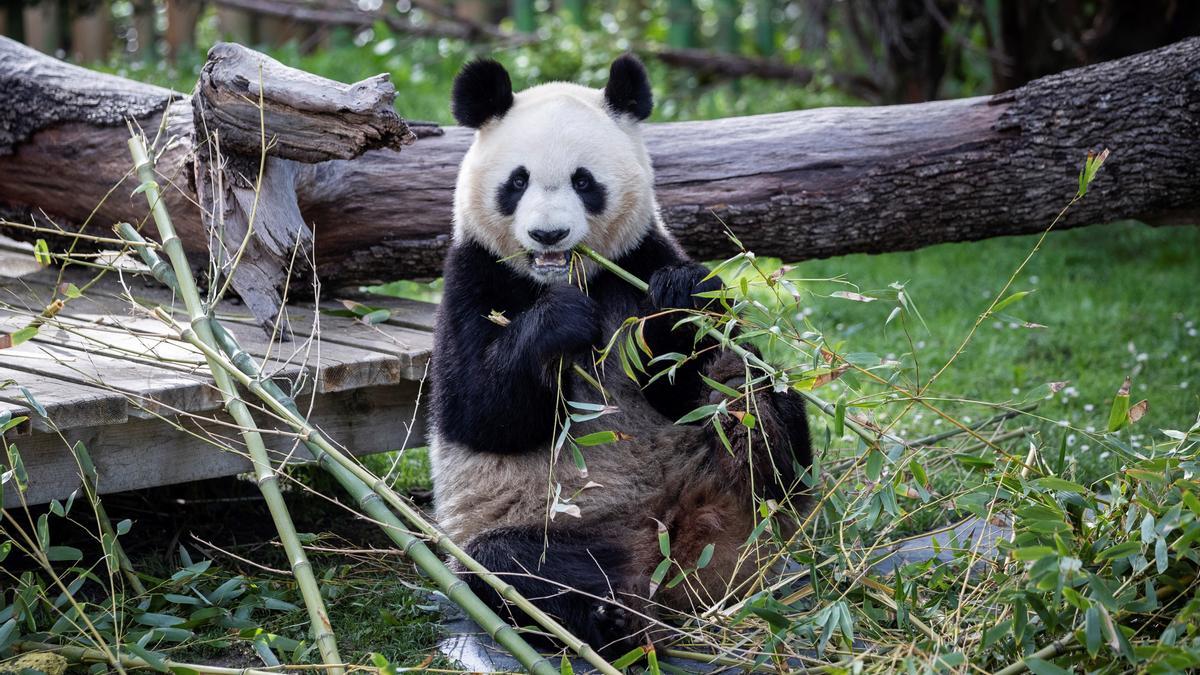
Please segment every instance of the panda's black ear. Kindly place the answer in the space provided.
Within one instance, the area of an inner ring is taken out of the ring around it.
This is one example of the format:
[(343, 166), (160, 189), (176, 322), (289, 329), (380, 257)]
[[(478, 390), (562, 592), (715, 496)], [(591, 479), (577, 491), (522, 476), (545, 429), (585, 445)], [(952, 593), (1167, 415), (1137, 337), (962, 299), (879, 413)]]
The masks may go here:
[(477, 129), (492, 119), (501, 117), (511, 108), (514, 100), (510, 76), (501, 64), (491, 59), (478, 59), (466, 64), (455, 78), (452, 89), (451, 112), (460, 125)]
[(611, 65), (609, 79), (604, 90), (606, 104), (615, 114), (629, 114), (640, 120), (646, 119), (651, 113), (653, 106), (652, 93), (646, 69), (638, 58), (631, 54), (624, 54), (616, 59)]

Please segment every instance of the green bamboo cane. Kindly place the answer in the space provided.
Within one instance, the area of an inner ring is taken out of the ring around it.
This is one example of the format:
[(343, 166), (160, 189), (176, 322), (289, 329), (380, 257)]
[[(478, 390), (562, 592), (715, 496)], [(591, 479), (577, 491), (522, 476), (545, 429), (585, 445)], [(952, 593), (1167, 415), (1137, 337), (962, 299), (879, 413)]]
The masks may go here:
[[(730, 339), (715, 328), (708, 328), (706, 334), (724, 347), (736, 353), (744, 360), (774, 378), (779, 377), (779, 371), (751, 351)], [(580, 253), (596, 262), (609, 271), (643, 292), (648, 292), (649, 284), (584, 244), (579, 244), (575, 247)], [(849, 428), (869, 445), (877, 445), (880, 439), (864, 426), (847, 417), (844, 421), (845, 426)], [(811, 392), (798, 391), (799, 394), (826, 414), (833, 417), (836, 413), (835, 406), (825, 401)], [(903, 444), (898, 438), (888, 439)]]
[[(330, 675), (340, 675), (344, 672), (332, 629), (313, 570), (301, 545), (277, 482), (277, 476), (271, 465), (265, 444), (245, 403), (238, 395), (235, 384), (226, 372), (210, 362), (210, 369), (217, 387), (221, 392), (227, 410), (239, 426), (253, 465), (258, 485), (267, 505), (301, 592), (322, 659)], [(141, 137), (133, 134), (128, 144), (141, 185), (146, 197), (164, 249), (175, 273), (177, 289), (185, 304), (193, 329), (201, 340), (209, 344), (216, 344), (209, 318), (203, 306), (180, 240), (177, 236), (155, 180), (153, 165)]]
[[(272, 381), (264, 377), (253, 357), (241, 349), (235, 338), (217, 321), (211, 320), (210, 325), (225, 357), (204, 343), (190, 330), (181, 331), (183, 337), (210, 358), (214, 358), (242, 384), (273, 406), (282, 406), (287, 421), (300, 431), (314, 457), (350, 494), (359, 508), (381, 525), (385, 532), (443, 591), (451, 600), (464, 609), (482, 628), (532, 672), (549, 675), (558, 671), (534, 650), (504, 621), (489, 608), (418, 538), (413, 536), (389, 508), (389, 504), (445, 551), (495, 589), (502, 597), (516, 606), (599, 671), (611, 675), (620, 674), (589, 645), (581, 640), (469, 555), (422, 517), (419, 511), (387, 486), (385, 482), (344, 455), (321, 437), (322, 444), (309, 436), (318, 433), (308, 425), (295, 402)], [(173, 289), (175, 280), (163, 273), (171, 271), (129, 223), (121, 223), (114, 229), (135, 248), (157, 279)], [(160, 312), (160, 318), (174, 325), (169, 316)]]
[[(581, 640), (523, 596), (513, 587), (476, 560), (422, 516), (418, 510), (383, 481), (337, 448), (305, 419), (288, 397), (274, 395), (267, 389), (266, 382), (246, 373), (221, 353), (201, 340), (190, 327), (176, 325), (182, 338), (204, 353), (207, 358), (230, 373), (239, 383), (258, 396), (302, 438), (322, 466), (328, 469), (337, 477), (344, 475), (342, 471), (333, 471), (332, 466), (344, 470), (354, 480), (343, 486), (357, 499), (362, 499), (364, 506), (376, 503), (372, 498), (381, 498), (386, 504), (384, 512), (392, 519), (396, 518), (386, 507), (393, 508), (437, 546), (463, 564), (466, 569), (494, 588), (500, 596), (517, 607), (582, 658), (607, 675), (619, 675), (620, 671), (614, 668), (589, 645)], [(402, 548), (425, 572), (430, 573), (449, 597), (462, 607), (501, 644), (507, 648), (531, 671), (539, 675), (557, 673), (557, 669), (544, 658), (534, 652), (539, 660), (528, 664), (510, 642), (525, 644), (518, 634), (501, 619), (491, 620), (496, 615), (425, 546), (423, 541), (402, 530), (386, 527), (385, 531), (402, 537)], [(175, 325), (167, 313), (158, 307), (156, 314), (165, 322)], [(379, 514), (381, 522), (388, 523), (383, 517)], [(429, 560), (421, 560), (428, 553)]]
[[(73, 662), (108, 662), (106, 655), (100, 650), (75, 646), (27, 641), (13, 643), (11, 649), (15, 652), (23, 653), (34, 652), (45, 652), (58, 654)], [(185, 663), (164, 659), (162, 663), (167, 669), (178, 672), (186, 672), (190, 671), (206, 675), (278, 675), (283, 671), (224, 667)], [(123, 667), (154, 670), (155, 666), (142, 658), (124, 653), (118, 653), (117, 660)]]
[(87, 497), (92, 507), (103, 534), (113, 542), (112, 547), (118, 568), (138, 596), (144, 595), (147, 591), (133, 568), (132, 564), (123, 547), (100, 499), (97, 485), (98, 481), (98, 473), (88, 451), (81, 440), (71, 445), (71, 450), (80, 468), (81, 480)]

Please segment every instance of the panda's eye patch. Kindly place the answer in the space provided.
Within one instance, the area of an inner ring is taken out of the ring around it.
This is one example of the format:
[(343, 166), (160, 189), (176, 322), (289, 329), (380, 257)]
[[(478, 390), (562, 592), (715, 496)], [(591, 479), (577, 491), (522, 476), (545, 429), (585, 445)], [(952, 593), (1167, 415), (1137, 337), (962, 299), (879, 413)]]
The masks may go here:
[(571, 177), (572, 187), (589, 213), (597, 215), (603, 212), (606, 204), (607, 191), (603, 185), (597, 181), (591, 172), (585, 168), (580, 167), (575, 170)]
[(573, 187), (576, 191), (583, 192), (590, 190), (594, 184), (594, 178), (588, 170), (583, 168), (578, 168), (572, 176), (572, 181)]
[(519, 166), (511, 172), (508, 178), (499, 186), (496, 197), (497, 201), (497, 207), (504, 216), (512, 216), (515, 212), (518, 204), (523, 194), (528, 186), (529, 172), (524, 166)]
[(522, 169), (518, 169), (510, 176), (509, 183), (510, 187), (514, 190), (522, 190), (526, 189), (528, 180), (526, 172)]

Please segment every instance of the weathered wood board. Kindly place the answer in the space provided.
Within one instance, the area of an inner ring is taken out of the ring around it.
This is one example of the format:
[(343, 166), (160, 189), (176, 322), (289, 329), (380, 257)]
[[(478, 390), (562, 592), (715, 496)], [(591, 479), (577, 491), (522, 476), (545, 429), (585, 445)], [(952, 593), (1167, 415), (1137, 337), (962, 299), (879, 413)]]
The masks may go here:
[[(10, 335), (31, 324), (55, 298), (66, 301), (53, 317), (44, 319), (32, 339), (0, 350), (0, 416), (30, 418), (6, 432), (4, 440), (18, 448), (31, 480), (24, 499), (29, 505), (66, 497), (80, 485), (70, 445), (80, 440), (88, 447), (100, 473), (100, 492), (113, 492), (235, 474), (251, 468), (236, 429), (231, 425), (201, 354), (151, 314), (154, 307), (164, 307), (179, 323), (186, 320), (181, 304), (156, 282), (134, 274), (108, 274), (92, 285), (96, 269), (72, 268), (64, 271), (30, 268), (19, 252), (0, 251), (0, 270), (20, 270), (25, 276), (0, 278), (0, 334)], [(413, 447), (424, 443), (423, 416), (418, 409), (419, 391), (431, 350), (433, 305), (391, 300), (377, 304), (392, 309), (393, 318), (375, 325), (327, 313), (341, 305), (333, 301), (286, 308), (285, 319), (274, 337), (261, 330), (243, 306), (227, 301), (218, 305), (217, 318), (286, 390), (294, 393), (301, 408), (311, 410), (311, 421), (356, 455)], [(270, 448), (277, 460), (308, 461), (307, 450), (261, 409), (257, 415)], [(21, 498), (13, 488), (4, 490), (5, 507), (19, 505)], [(66, 298), (66, 283), (85, 289), (80, 297)], [(7, 467), (7, 456), (0, 452), (0, 465)]]

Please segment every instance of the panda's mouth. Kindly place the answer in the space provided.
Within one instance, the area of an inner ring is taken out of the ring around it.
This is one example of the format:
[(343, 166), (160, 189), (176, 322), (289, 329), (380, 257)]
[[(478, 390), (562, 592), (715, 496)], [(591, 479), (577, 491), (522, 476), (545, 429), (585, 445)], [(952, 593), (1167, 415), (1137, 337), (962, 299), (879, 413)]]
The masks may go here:
[(539, 272), (550, 273), (566, 273), (569, 259), (567, 251), (531, 251), (529, 254), (532, 267)]

